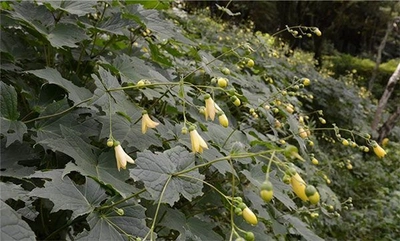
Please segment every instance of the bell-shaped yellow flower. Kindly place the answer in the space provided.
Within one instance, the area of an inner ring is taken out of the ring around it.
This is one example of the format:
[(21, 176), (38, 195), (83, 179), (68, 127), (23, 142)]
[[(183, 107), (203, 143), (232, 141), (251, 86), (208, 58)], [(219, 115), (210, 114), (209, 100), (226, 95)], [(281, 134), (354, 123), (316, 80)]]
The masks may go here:
[(379, 158), (383, 158), (386, 154), (386, 151), (378, 144), (374, 141), (372, 144), (373, 150), (377, 157), (378, 156)]
[(296, 174), (291, 177), (291, 185), (294, 192), (301, 200), (306, 201), (308, 200), (308, 198), (305, 192), (306, 187), (306, 183), (305, 182), (297, 172), (296, 173)]
[(242, 211), (242, 215), (246, 222), (247, 222), (252, 225), (257, 225), (258, 221), (257, 217), (251, 209), (247, 207), (245, 207)]
[(192, 147), (192, 151), (195, 153), (202, 153), (203, 151), (203, 149), (208, 149), (208, 145), (207, 144), (204, 140), (198, 133), (194, 126), (190, 126), (192, 127), (189, 127), (189, 131)]
[(143, 111), (142, 116), (142, 133), (144, 134), (146, 133), (148, 128), (154, 128), (159, 125), (159, 123), (154, 121), (150, 119), (149, 114), (148, 116), (147, 111)]
[(220, 111), (218, 114), (218, 119), (220, 124), (224, 127), (228, 127), (229, 123), (228, 119), (224, 112)]
[(115, 144), (116, 144), (114, 148), (115, 152), (115, 157), (116, 157), (118, 172), (122, 167), (122, 169), (126, 169), (127, 162), (134, 164), (135, 162), (123, 149), (118, 141), (116, 141)]
[(208, 119), (208, 117), (212, 120), (216, 119), (215, 118), (216, 111), (215, 104), (213, 100), (209, 94), (207, 94), (204, 96), (205, 104), (205, 117), (207, 121)]

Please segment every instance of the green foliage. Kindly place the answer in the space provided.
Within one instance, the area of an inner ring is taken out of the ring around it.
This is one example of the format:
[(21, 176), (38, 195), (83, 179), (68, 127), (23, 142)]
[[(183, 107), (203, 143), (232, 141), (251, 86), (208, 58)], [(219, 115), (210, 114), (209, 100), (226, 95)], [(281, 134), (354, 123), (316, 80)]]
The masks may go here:
[[(267, 34), (251, 34), (251, 29), (220, 24), (205, 16), (189, 15), (177, 10), (158, 11), (169, 5), (165, 1), (60, 2), (46, 1), (42, 4), (23, 2), (2, 2), (1, 81), (1, 210), (2, 220), (1, 239), (14, 240), (24, 239), (51, 240), (229, 240), (244, 237), (260, 240), (289, 240), (293, 239), (318, 240), (329, 237), (341, 238), (341, 232), (351, 232), (339, 228), (330, 206), (338, 210), (354, 190), (350, 188), (340, 193), (341, 185), (348, 185), (347, 180), (342, 180), (330, 155), (341, 158), (346, 154), (354, 155), (355, 167), (363, 161), (358, 149), (343, 149), (330, 146), (335, 139), (350, 138), (359, 149), (370, 143), (365, 126), (370, 112), (352, 110), (354, 103), (366, 109), (371, 105), (354, 85), (327, 78), (313, 68), (313, 60), (310, 54), (298, 52), (287, 58), (288, 46)], [(315, 186), (321, 196), (321, 202), (316, 205), (301, 201), (283, 181), (289, 168), (300, 174), (306, 182)], [(272, 182), (274, 199), (267, 203), (258, 194), (265, 180)], [(395, 155), (389, 152), (380, 170), (380, 177), (393, 168)], [(246, 207), (258, 217), (248, 225), (240, 207)], [(283, 155), (288, 145), (296, 146), (298, 159)], [(385, 223), (384, 232), (399, 223), (398, 217), (394, 215)], [(390, 200), (382, 192), (376, 203), (389, 204)], [(216, 84), (218, 77), (228, 78), (227, 87)], [(367, 214), (361, 201), (354, 213)], [(216, 104), (206, 105), (204, 95), (209, 95)], [(320, 167), (311, 163), (312, 156), (320, 159)], [(397, 187), (390, 177), (388, 191)], [(215, 121), (210, 119), (210, 112), (219, 112)], [(326, 127), (316, 122), (321, 118), (326, 118)], [(204, 116), (203, 111), (208, 111), (208, 121)], [(369, 233), (363, 231), (356, 239)], [(372, 215), (367, 221), (376, 221)], [(378, 212), (388, 212), (382, 208)]]
[[(347, 54), (338, 54), (338, 55), (326, 57), (325, 60), (325, 67), (333, 72), (333, 76), (337, 77), (348, 74), (348, 73), (352, 73), (358, 76), (358, 85), (364, 85), (364, 87), (372, 75), (375, 67), (375, 62), (370, 59), (361, 58), (352, 56)], [(393, 59), (385, 63), (380, 64), (378, 70), (377, 81), (380, 85), (384, 86), (397, 67), (398, 61), (399, 60)]]

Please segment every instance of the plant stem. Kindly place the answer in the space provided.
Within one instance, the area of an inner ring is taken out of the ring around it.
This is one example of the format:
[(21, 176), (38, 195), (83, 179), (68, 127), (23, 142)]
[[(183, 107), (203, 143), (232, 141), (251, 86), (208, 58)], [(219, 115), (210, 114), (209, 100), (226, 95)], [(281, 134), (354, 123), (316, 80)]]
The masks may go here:
[(43, 119), (50, 118), (60, 115), (61, 115), (70, 111), (76, 107), (77, 107), (82, 104), (91, 100), (93, 98), (89, 98), (85, 100), (84, 100), (69, 108), (65, 110), (54, 114), (43, 116), (42, 116), (29, 120), (23, 122), (24, 124), (39, 120)]
[(148, 236), (150, 235), (150, 240), (154, 240), (153, 236), (155, 225), (155, 224), (157, 220), (158, 213), (161, 205), (162, 198), (168, 185), (172, 178), (172, 174), (171, 176), (169, 176), (169, 177), (164, 185), (162, 192), (161, 192), (159, 200), (157, 206), (155, 214), (153, 218), (152, 226), (147, 234), (143, 239), (143, 241), (145, 241)]

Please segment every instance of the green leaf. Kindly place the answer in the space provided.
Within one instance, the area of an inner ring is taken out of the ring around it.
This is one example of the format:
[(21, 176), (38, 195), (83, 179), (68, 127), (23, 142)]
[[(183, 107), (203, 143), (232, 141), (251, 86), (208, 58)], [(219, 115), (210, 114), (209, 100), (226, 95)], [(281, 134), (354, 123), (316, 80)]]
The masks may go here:
[(96, 162), (86, 162), (81, 158), (76, 161), (76, 165), (72, 163), (68, 163), (64, 171), (64, 174), (74, 171), (80, 172), (82, 175), (89, 176), (117, 191), (121, 196), (125, 197), (137, 191), (138, 189), (129, 184), (126, 183), (126, 181), (129, 177), (129, 172), (122, 170), (118, 171), (116, 163), (115, 155), (113, 149), (112, 151), (101, 153)]
[(145, 236), (149, 229), (146, 225), (145, 218), (146, 220), (145, 209), (141, 205), (135, 204), (123, 204), (116, 207), (122, 209), (125, 215), (120, 216), (112, 209), (110, 209), (105, 212), (93, 212), (87, 217), (87, 221), (90, 227), (90, 231), (85, 231), (77, 236), (76, 240), (111, 240), (115, 241), (120, 240), (127, 240), (128, 236), (141, 237)]
[(225, 128), (217, 124), (213, 123), (209, 123), (207, 127), (207, 130), (206, 135), (207, 135), (222, 148), (227, 149), (232, 146), (233, 142), (240, 142), (246, 146), (248, 147), (248, 140), (246, 136), (247, 135), (245, 135), (239, 131), (235, 130), (230, 127)]
[(161, 0), (132, 0), (125, 2), (128, 4), (139, 4), (143, 5), (144, 8), (149, 9), (155, 9), (159, 10), (164, 9), (168, 9), (170, 6), (170, 0), (165, 1)]
[(121, 13), (114, 13), (112, 16), (105, 21), (100, 23), (96, 28), (97, 29), (113, 34), (120, 35), (124, 35), (129, 36), (130, 32), (127, 30), (130, 28), (135, 28), (139, 25), (138, 24), (130, 20), (124, 19), (122, 18)]
[[(42, 113), (41, 113), (39, 117), (49, 116), (53, 115), (55, 116), (42, 119), (35, 122), (36, 137), (33, 137), (34, 140), (38, 142), (46, 141), (47, 139), (58, 138), (61, 136), (61, 132), (60, 125), (62, 125), (80, 133), (84, 133), (87, 137), (99, 135), (99, 124), (94, 118), (88, 117), (90, 115), (95, 116), (95, 111), (87, 109), (75, 109), (68, 112), (68, 114), (58, 115), (57, 114), (66, 110), (70, 108), (67, 99), (62, 99), (62, 100), (48, 104)], [(84, 115), (86, 117), (84, 120)]]
[[(143, 182), (147, 190), (151, 195), (152, 199), (157, 201), (161, 198), (161, 202), (170, 204), (171, 206), (180, 199), (180, 195), (183, 195), (186, 199), (190, 201), (195, 197), (201, 195), (203, 186), (202, 182), (193, 178), (203, 180), (204, 176), (199, 173), (197, 169), (191, 171), (182, 175), (176, 176), (172, 175), (177, 172), (189, 169), (194, 166), (194, 156), (189, 153), (184, 147), (177, 146), (162, 153), (153, 153), (149, 151), (139, 152), (136, 162), (138, 166), (130, 171), (131, 175), (135, 180)], [(160, 196), (163, 191), (163, 196), (161, 197)]]
[(13, 86), (9, 86), (3, 82), (0, 82), (0, 126), (0, 133), (6, 136), (7, 140), (6, 147), (7, 147), (16, 141), (22, 142), (24, 133), (27, 133), (27, 129), (26, 125), (22, 122), (18, 121), (17, 120), (20, 114), (17, 109), (18, 102), (17, 98), (17, 94)]
[(36, 167), (24, 167), (17, 163), (20, 161), (25, 161), (34, 160), (38, 158), (38, 154), (34, 152), (33, 148), (26, 143), (27, 142), (21, 143), (15, 142), (6, 148), (6, 140), (3, 138), (0, 142), (1, 142), (0, 149), (0, 164), (1, 168), (0, 175), (4, 177), (4, 176), (13, 177), (19, 177), (23, 178), (35, 172)]
[(196, 217), (192, 217), (187, 220), (187, 224), (186, 225), (189, 232), (190, 230), (190, 235), (187, 235), (193, 240), (201, 241), (204, 240), (223, 240), (223, 238), (213, 231), (212, 231), (214, 227), (215, 229), (216, 224), (214, 224), (210, 219), (208, 223)]
[[(144, 150), (148, 149), (152, 146), (156, 146), (161, 147), (162, 143), (160, 139), (156, 137), (156, 133), (154, 129), (149, 129), (145, 135), (141, 131), (141, 120), (137, 123), (132, 123), (124, 117), (119, 115), (112, 115), (112, 129), (113, 137), (117, 140), (121, 142), (125, 141), (129, 147), (134, 147), (139, 150)], [(102, 124), (103, 124), (101, 134), (101, 136), (109, 136), (109, 117), (105, 117), (100, 119)], [(136, 112), (136, 114), (130, 118), (134, 120), (138, 120), (141, 116), (141, 112)], [(155, 122), (156, 120), (154, 117), (153, 119)]]
[(178, 236), (177, 240), (200, 240), (198, 241), (207, 240), (223, 240), (223, 238), (212, 230), (218, 225), (212, 222), (207, 222), (196, 217), (191, 217), (187, 219), (183, 213), (175, 209), (166, 209), (166, 214), (160, 223), (160, 224), (172, 229), (179, 231), (180, 235)]
[[(125, 113), (128, 115), (133, 115), (136, 113), (141, 112), (141, 110), (127, 98), (126, 94), (122, 91), (108, 91), (111, 89), (116, 89), (121, 88), (121, 86), (116, 78), (108, 71), (101, 67), (100, 66), (98, 72), (99, 76), (92, 74), (94, 80), (97, 87), (95, 91), (94, 90), (94, 95), (92, 100), (92, 104), (108, 114), (112, 114), (118, 112)], [(109, 108), (111, 104), (111, 109)]]
[(288, 221), (293, 227), (296, 231), (298, 231), (300, 235), (302, 235), (305, 240), (312, 241), (321, 241), (325, 240), (321, 238), (311, 231), (304, 222), (303, 222), (298, 218), (288, 214), (286, 214), (282, 216), (282, 218)]
[(19, 121), (11, 121), (11, 120), (0, 117), (1, 126), (0, 124), (1, 131), (0, 133), (6, 136), (7, 140), (6, 147), (10, 146), (10, 145), (16, 141), (18, 141), (22, 143), (24, 134), (27, 133), (27, 128), (25, 124), (23, 122)]
[(3, 201), (5, 201), (11, 198), (15, 200), (18, 200), (23, 198), (28, 192), (21, 187), (21, 186), (13, 184), (14, 183), (6, 183), (0, 182), (0, 194), (1, 192), (0, 199)]
[(5, 82), (0, 82), (0, 116), (10, 120), (14, 121), (18, 119), (20, 114), (19, 113), (17, 109), (18, 102), (17, 101), (17, 94), (13, 86), (10, 86), (4, 83)]
[(47, 35), (48, 31), (47, 29), (55, 24), (55, 20), (53, 16), (49, 10), (43, 5), (38, 6), (30, 2), (26, 1), (22, 1), (21, 3), (13, 2), (14, 11), (11, 11), (11, 16), (15, 19), (22, 21), (22, 23), (32, 29), (34, 30), (29, 33), (39, 38), (44, 39), (44, 36)]
[(0, 239), (9, 241), (30, 240), (34, 241), (36, 236), (29, 226), (21, 217), (18, 213), (9, 206), (2, 200), (0, 200), (0, 210), (1, 220)]
[(78, 133), (66, 127), (61, 126), (61, 133), (62, 137), (44, 140), (40, 143), (48, 146), (54, 150), (59, 151), (71, 157), (75, 160), (75, 163), (68, 163), (64, 170), (64, 175), (72, 171), (76, 171), (85, 176), (89, 176), (100, 182), (113, 188), (125, 197), (130, 194), (138, 190), (125, 182), (129, 177), (128, 172), (124, 171), (118, 172), (115, 157), (113, 151), (108, 152), (97, 155), (98, 150), (93, 146), (92, 146), (79, 137)]
[[(54, 204), (52, 212), (56, 212), (60, 210), (72, 210), (72, 214), (71, 218), (74, 219), (79, 216), (92, 212), (107, 196), (99, 184), (91, 179), (87, 178), (85, 184), (80, 186), (75, 184), (67, 175), (63, 177), (62, 170), (54, 170), (46, 172), (37, 172), (29, 177), (41, 178), (45, 178), (46, 182), (43, 188), (34, 188), (28, 195), (46, 198), (53, 202)], [(51, 178), (51, 182), (47, 180)]]
[(137, 18), (139, 18), (141, 23), (147, 28), (151, 30), (153, 34), (158, 38), (156, 39), (163, 41), (172, 38), (189, 45), (196, 45), (195, 43), (184, 36), (176, 27), (176, 26), (162, 17), (160, 11), (154, 10), (145, 9), (140, 5), (129, 5), (127, 8), (131, 15), (130, 17), (137, 22)]
[(96, 7), (97, 1), (92, 1), (88, 0), (82, 1), (57, 1), (47, 0), (42, 2), (50, 5), (54, 10), (60, 9), (72, 14), (78, 15), (79, 16), (83, 16), (89, 13), (93, 13), (96, 12), (95, 5)]
[[(48, 81), (48, 83), (52, 84), (56, 84), (64, 89), (69, 93), (68, 98), (73, 101), (74, 101), (75, 104), (81, 103), (83, 100), (87, 100), (88, 98), (92, 97), (92, 94), (88, 89), (74, 85), (70, 80), (64, 79), (58, 71), (58, 70), (51, 68), (46, 67), (45, 69), (34, 70), (28, 71), (26, 72), (33, 74), (38, 77)], [(84, 104), (80, 105), (83, 106), (87, 106)]]
[(61, 48), (65, 46), (68, 47), (73, 48), (77, 48), (78, 44), (77, 43), (90, 38), (86, 35), (84, 30), (76, 25), (77, 24), (70, 24), (58, 23), (55, 27), (55, 28), (51, 30), (49, 34), (46, 36), (51, 45), (56, 48)]

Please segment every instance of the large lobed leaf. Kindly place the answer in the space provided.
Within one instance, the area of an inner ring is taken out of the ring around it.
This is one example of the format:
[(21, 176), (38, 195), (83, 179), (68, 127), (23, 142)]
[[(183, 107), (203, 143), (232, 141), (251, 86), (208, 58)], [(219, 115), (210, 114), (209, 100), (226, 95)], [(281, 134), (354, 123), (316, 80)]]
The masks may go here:
[(61, 87), (67, 91), (69, 93), (68, 98), (73, 101), (76, 104), (80, 103), (85, 100), (91, 97), (92, 93), (87, 89), (82, 87), (79, 87), (75, 85), (70, 81), (62, 77), (60, 73), (55, 69), (46, 67), (45, 69), (41, 69), (28, 71), (28, 73), (34, 74), (36, 76), (45, 80), (49, 83), (51, 84), (55, 84)]
[(0, 207), (1, 223), (0, 236), (0, 240), (9, 241), (32, 240), (32, 241), (36, 240), (35, 237), (35, 233), (31, 229), (28, 224), (24, 221), (18, 213), (9, 206), (2, 200), (0, 200)]
[(17, 120), (20, 114), (17, 109), (17, 94), (14, 87), (8, 85), (3, 82), (0, 82), (0, 120), (1, 124), (0, 129), (0, 133), (6, 136), (7, 140), (6, 147), (12, 144), (13, 142), (18, 141), (22, 142), (23, 136), (27, 131), (26, 125), (22, 122)]
[(161, 198), (161, 202), (170, 204), (171, 206), (180, 199), (180, 194), (190, 201), (194, 197), (202, 195), (202, 189), (203, 185), (201, 181), (205, 177), (199, 173), (198, 169), (193, 170), (185, 174), (185, 176), (175, 176), (174, 173), (188, 169), (194, 166), (194, 156), (188, 152), (184, 147), (177, 146), (162, 153), (153, 153), (149, 151), (139, 152), (136, 162), (137, 167), (130, 171), (134, 180), (143, 182), (148, 192), (150, 193), (153, 200), (157, 201)]
[(131, 240), (127, 237), (144, 237), (149, 229), (146, 225), (145, 218), (146, 218), (145, 209), (141, 205), (135, 204), (128, 204), (124, 203), (115, 207), (123, 210), (123, 215), (118, 214), (112, 209), (110, 209), (105, 212), (94, 212), (90, 214), (87, 218), (90, 227), (90, 231), (85, 231), (77, 236), (76, 240), (85, 240), (89, 241), (94, 240), (111, 240), (116, 241), (121, 240)]
[(118, 172), (116, 163), (113, 151), (99, 154), (97, 149), (80, 138), (77, 132), (64, 126), (60, 126), (61, 130), (61, 137), (44, 140), (40, 143), (45, 145), (51, 148), (55, 151), (59, 151), (73, 158), (75, 163), (69, 162), (64, 170), (64, 175), (69, 173), (72, 171), (76, 171), (85, 176), (89, 176), (104, 184), (109, 185), (122, 195), (125, 196), (137, 190), (125, 182), (129, 177), (128, 173), (123, 171)]
[(63, 177), (62, 170), (53, 170), (46, 172), (37, 172), (29, 177), (36, 178), (44, 178), (46, 181), (44, 188), (34, 188), (28, 195), (46, 198), (53, 202), (54, 206), (51, 212), (56, 212), (60, 210), (72, 210), (72, 214), (71, 218), (74, 219), (79, 216), (93, 212), (94, 210), (107, 196), (104, 191), (98, 183), (87, 177), (84, 185), (77, 185), (67, 176)]

